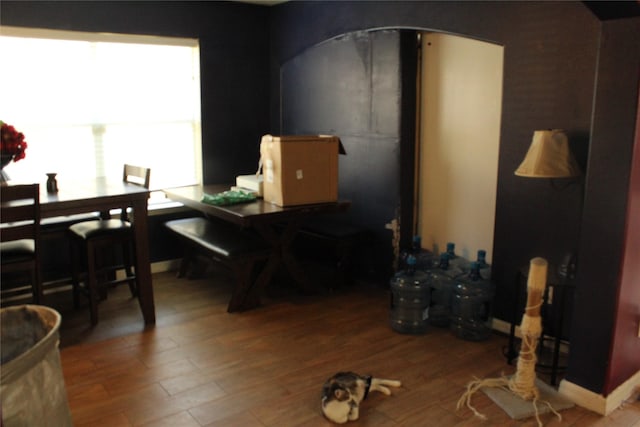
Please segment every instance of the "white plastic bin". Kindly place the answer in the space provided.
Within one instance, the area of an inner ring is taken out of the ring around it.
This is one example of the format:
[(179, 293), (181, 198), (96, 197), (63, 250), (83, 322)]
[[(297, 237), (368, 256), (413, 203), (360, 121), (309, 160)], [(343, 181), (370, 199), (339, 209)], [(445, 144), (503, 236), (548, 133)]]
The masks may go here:
[(2, 427), (29, 426), (47, 426), (64, 427), (73, 425), (68, 403), (59, 354), (59, 330), (61, 317), (58, 312), (48, 307), (33, 305), (18, 306), (0, 309), (1, 343), (1, 363), (0, 392), (2, 407)]

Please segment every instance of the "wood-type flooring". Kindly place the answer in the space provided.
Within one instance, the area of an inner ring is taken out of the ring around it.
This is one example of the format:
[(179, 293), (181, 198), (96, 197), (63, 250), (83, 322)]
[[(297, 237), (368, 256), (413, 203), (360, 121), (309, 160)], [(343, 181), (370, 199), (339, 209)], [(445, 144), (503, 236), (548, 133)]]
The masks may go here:
[[(496, 333), (486, 342), (467, 342), (454, 337), (448, 330), (433, 328), (423, 335), (406, 335), (395, 332), (389, 327), (389, 295), (386, 289), (358, 284), (322, 295), (302, 296), (288, 288), (264, 298), (262, 307), (251, 311), (229, 314), (226, 309), (230, 293), (230, 276), (223, 270), (212, 269), (204, 278), (195, 280), (177, 279), (172, 271), (153, 275), (157, 323), (154, 327), (144, 327), (137, 300), (131, 298), (127, 286), (111, 290), (108, 299), (100, 303), (100, 324), (90, 328), (88, 308), (73, 310), (70, 295), (47, 296), (50, 303), (62, 313), (60, 354), (70, 408), (75, 426), (185, 426), (266, 427), (331, 426), (320, 411), (320, 391), (324, 381), (338, 371), (350, 370), (403, 381), (403, 385), (389, 396), (373, 392), (362, 405), (359, 419), (348, 426), (433, 426), (536, 426), (535, 417), (515, 422), (481, 391), (473, 397), (472, 404), (488, 418), (482, 421), (465, 407), (457, 411), (456, 404), (467, 384), (475, 378), (490, 378), (513, 373), (516, 367), (506, 364), (503, 352), (508, 337)], [(541, 417), (545, 426), (640, 426), (640, 403), (635, 396), (610, 415), (604, 417), (580, 407), (561, 411), (562, 422), (549, 413)]]

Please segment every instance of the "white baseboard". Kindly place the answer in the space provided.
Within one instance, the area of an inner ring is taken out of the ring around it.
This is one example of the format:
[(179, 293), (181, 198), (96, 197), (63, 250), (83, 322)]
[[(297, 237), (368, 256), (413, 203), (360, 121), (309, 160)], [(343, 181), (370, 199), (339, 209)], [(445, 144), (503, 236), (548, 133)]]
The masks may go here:
[[(179, 259), (171, 259), (173, 260), (168, 260), (151, 263), (151, 274), (172, 271), (176, 271), (179, 267), (181, 260)], [(71, 291), (71, 286), (70, 279), (69, 277), (67, 285), (60, 285), (53, 289), (48, 289), (46, 293), (53, 293), (63, 291)], [(124, 268), (120, 270), (116, 270), (116, 278), (121, 279), (125, 277), (125, 273)]]
[(176, 270), (179, 267), (180, 261), (179, 259), (170, 260), (162, 261), (151, 263), (151, 274)]
[[(608, 415), (616, 409), (632, 396), (638, 390), (640, 390), (640, 370), (638, 372), (618, 387), (606, 397), (579, 386), (564, 379), (560, 381), (559, 389), (559, 393), (571, 401), (580, 406), (604, 416)], [(509, 335), (511, 323), (497, 319), (493, 319), (492, 326), (494, 330)], [(568, 352), (568, 343), (562, 342), (560, 349), (563, 352)], [(515, 336), (520, 337), (520, 328), (516, 325)]]
[[(492, 323), (492, 328), (497, 331), (505, 334), (508, 335), (510, 334), (510, 327), (512, 325), (508, 322), (498, 319), (493, 318)], [(517, 336), (519, 336), (519, 326), (518, 328), (517, 326), (516, 331)]]
[(638, 372), (622, 384), (607, 396), (600, 395), (568, 381), (564, 379), (560, 382), (559, 393), (576, 404), (587, 409), (602, 415), (607, 416), (633, 395), (636, 389), (640, 388), (640, 370)]
[[(181, 260), (177, 259), (171, 259), (173, 260), (168, 260), (151, 263), (151, 272), (152, 274), (165, 272), (177, 270), (179, 266)], [(116, 270), (116, 278), (121, 279), (125, 277), (125, 273), (124, 269)]]

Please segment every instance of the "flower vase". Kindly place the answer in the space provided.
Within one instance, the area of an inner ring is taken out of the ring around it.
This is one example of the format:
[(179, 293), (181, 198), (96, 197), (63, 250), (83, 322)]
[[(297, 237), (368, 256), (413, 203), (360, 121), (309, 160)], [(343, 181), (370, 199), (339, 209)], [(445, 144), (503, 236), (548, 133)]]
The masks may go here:
[(56, 177), (57, 173), (48, 173), (46, 174), (48, 178), (46, 184), (46, 186), (47, 192), (53, 194), (58, 192), (58, 187)]
[(7, 154), (1, 154), (0, 157), (0, 185), (7, 185), (8, 180), (9, 182), (9, 177), (4, 170), (5, 167), (13, 160), (14, 156), (15, 155)]

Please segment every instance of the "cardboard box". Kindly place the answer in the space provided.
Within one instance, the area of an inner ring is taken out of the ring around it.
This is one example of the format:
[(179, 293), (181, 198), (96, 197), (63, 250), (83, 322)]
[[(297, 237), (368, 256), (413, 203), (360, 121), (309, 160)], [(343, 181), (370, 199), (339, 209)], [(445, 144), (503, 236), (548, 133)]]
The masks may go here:
[(266, 135), (262, 137), (260, 149), (263, 178), (263, 196), (264, 200), (280, 206), (288, 206), (338, 201), (338, 155), (345, 153), (339, 138), (335, 136), (278, 136)]

